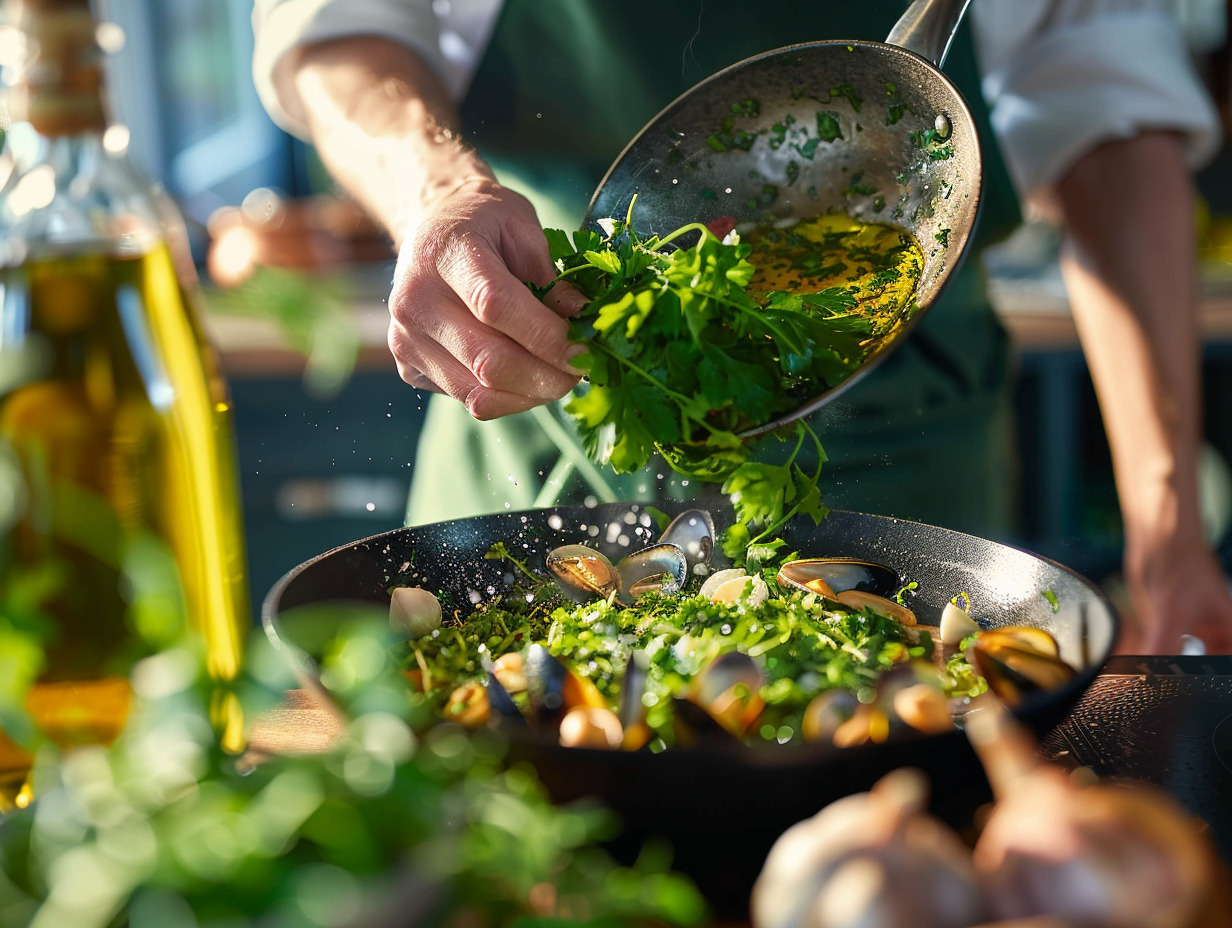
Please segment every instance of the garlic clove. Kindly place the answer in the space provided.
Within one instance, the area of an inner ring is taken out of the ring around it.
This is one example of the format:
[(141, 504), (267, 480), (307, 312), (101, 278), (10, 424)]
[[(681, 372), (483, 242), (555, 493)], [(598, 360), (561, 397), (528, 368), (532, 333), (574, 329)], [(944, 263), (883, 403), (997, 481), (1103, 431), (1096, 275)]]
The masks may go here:
[(433, 593), (420, 587), (397, 587), (392, 590), (389, 612), (389, 624), (392, 631), (410, 640), (422, 637), (441, 627), (442, 619), (442, 609), (439, 601)]
[(747, 577), (747, 572), (741, 568), (726, 568), (710, 574), (700, 587), (699, 594), (705, 598), (713, 601), (715, 591), (726, 582), (736, 578)]
[(746, 576), (730, 578), (716, 588), (710, 597), (713, 602), (735, 605), (740, 604), (750, 608), (755, 607), (766, 601), (769, 592), (767, 584), (759, 577)]
[(949, 602), (943, 609), (939, 625), (939, 632), (941, 640), (944, 645), (953, 646), (958, 645), (965, 638), (980, 631), (980, 627), (971, 617), (969, 613), (953, 602)]

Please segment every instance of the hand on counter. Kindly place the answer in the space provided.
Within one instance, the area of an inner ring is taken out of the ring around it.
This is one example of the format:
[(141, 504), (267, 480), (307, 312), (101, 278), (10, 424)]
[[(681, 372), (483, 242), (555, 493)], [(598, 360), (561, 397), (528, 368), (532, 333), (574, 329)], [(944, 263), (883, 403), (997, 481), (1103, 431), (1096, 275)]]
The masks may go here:
[(1168, 558), (1170, 563), (1147, 562), (1136, 559), (1131, 551), (1126, 551), (1127, 581), (1132, 607), (1122, 611), (1122, 633), (1116, 651), (1126, 654), (1186, 654), (1184, 636), (1192, 636), (1202, 642), (1205, 654), (1232, 654), (1232, 597), (1229, 593), (1229, 582), (1218, 559), (1203, 541), (1190, 545), (1159, 546), (1157, 553)]

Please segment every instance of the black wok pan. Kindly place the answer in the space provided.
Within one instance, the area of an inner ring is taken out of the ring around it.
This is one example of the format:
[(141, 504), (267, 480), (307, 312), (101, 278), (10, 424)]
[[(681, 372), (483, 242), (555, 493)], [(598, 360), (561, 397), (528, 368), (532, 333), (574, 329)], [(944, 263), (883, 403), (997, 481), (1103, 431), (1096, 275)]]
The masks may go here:
[[(906, 764), (924, 769), (933, 781), (934, 811), (961, 827), (989, 794), (977, 760), (960, 733), (840, 750), (824, 745), (621, 753), (566, 748), (529, 740), (511, 745), (514, 757), (532, 760), (549, 792), (560, 801), (596, 796), (622, 817), (625, 829), (615, 851), (632, 853), (650, 836), (666, 837), (676, 849), (675, 866), (693, 877), (721, 913), (742, 916), (749, 890), (771, 845), (783, 830), (840, 797), (867, 789), (883, 773)], [(1037, 695), (1015, 713), (1041, 735), (1067, 714), (1109, 655), (1118, 628), (1114, 609), (1094, 585), (1065, 567), (1025, 551), (945, 529), (883, 517), (835, 511), (817, 527), (806, 519), (789, 525), (783, 536), (805, 556), (850, 556), (883, 563), (919, 585), (911, 604), (922, 624), (936, 624), (947, 601), (961, 590), (970, 593), (974, 614), (985, 626), (1030, 625), (1046, 629), (1058, 640), (1062, 657), (1079, 671), (1066, 687)], [(293, 658), (302, 683), (321, 692), (312, 659), (296, 647), (290, 625), (284, 630), (279, 619), (295, 607), (333, 602), (388, 604), (391, 585), (416, 584), (443, 590), (456, 603), (507, 585), (506, 566), (482, 557), (496, 541), (528, 545), (530, 563), (542, 568), (542, 554), (558, 545), (583, 541), (615, 555), (651, 541), (658, 531), (641, 506), (612, 504), (595, 508), (569, 507), (502, 514), (400, 529), (355, 542), (314, 558), (282, 577), (265, 599), (262, 619), (270, 638)]]

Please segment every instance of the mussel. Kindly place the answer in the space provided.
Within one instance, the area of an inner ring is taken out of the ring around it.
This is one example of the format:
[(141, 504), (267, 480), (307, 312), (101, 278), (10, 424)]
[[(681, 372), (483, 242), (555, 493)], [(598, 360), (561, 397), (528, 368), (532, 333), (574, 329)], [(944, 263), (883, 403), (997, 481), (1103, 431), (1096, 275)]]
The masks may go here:
[(935, 734), (952, 730), (955, 726), (948, 699), (942, 690), (937, 675), (930, 666), (920, 661), (909, 661), (884, 673), (877, 682), (876, 701), (886, 709), (892, 721), (927, 734)]
[(610, 559), (600, 551), (581, 544), (559, 546), (546, 555), (546, 565), (564, 591), (575, 598), (585, 601), (596, 598), (606, 598), (620, 589), (620, 576)]
[(833, 742), (839, 729), (853, 718), (861, 706), (853, 692), (845, 689), (832, 689), (823, 692), (813, 698), (805, 709), (801, 724), (801, 734), (806, 742)]
[(561, 717), (570, 710), (582, 706), (601, 708), (606, 704), (592, 681), (578, 675), (540, 644), (531, 644), (524, 655), (524, 663), (528, 698), (532, 720), (541, 724), (558, 724)]
[(682, 512), (666, 527), (657, 542), (632, 553), (615, 563), (601, 552), (586, 545), (572, 544), (553, 549), (546, 557), (547, 566), (567, 595), (580, 602), (617, 595), (627, 605), (647, 591), (677, 592), (684, 588), (691, 576), (704, 572), (714, 549), (715, 527), (710, 513), (701, 509), (690, 509)]
[(624, 734), (622, 726), (616, 714), (609, 709), (581, 706), (568, 711), (561, 720), (559, 730), (559, 741), (562, 746), (607, 749), (619, 749), (622, 745)]
[(782, 564), (777, 576), (779, 583), (809, 592), (818, 593), (833, 600), (837, 594), (852, 590), (856, 590), (888, 598), (894, 596), (903, 585), (897, 572), (884, 565), (852, 558), (827, 557), (799, 559)]
[(913, 611), (900, 603), (878, 594), (854, 589), (837, 592), (834, 598), (837, 602), (856, 610), (871, 609), (875, 612), (891, 618), (905, 626), (913, 627), (918, 624)]
[(653, 591), (672, 593), (680, 591), (688, 581), (688, 560), (682, 548), (670, 543), (659, 543), (633, 553), (621, 560), (616, 566), (620, 583), (619, 594), (622, 601), (631, 602), (646, 592)]
[(649, 659), (644, 651), (634, 650), (629, 654), (621, 687), (618, 719), (622, 726), (622, 747), (627, 750), (638, 750), (645, 746), (652, 740), (654, 733), (646, 721), (646, 708), (643, 698), (649, 676)]
[(927, 734), (935, 734), (954, 729), (954, 723), (949, 704), (931, 668), (920, 662), (913, 661), (886, 672), (879, 680), (875, 691), (866, 703), (847, 690), (828, 690), (815, 697), (806, 708), (801, 721), (802, 735), (807, 742), (831, 742), (837, 747), (851, 747), (869, 742), (882, 743), (896, 732), (909, 728)]
[(759, 693), (766, 677), (753, 659), (743, 652), (731, 651), (719, 656), (703, 669), (694, 680), (691, 695), (692, 700), (707, 711), (710, 716), (731, 734), (737, 737), (743, 736), (762, 712), (765, 704)]
[(1011, 706), (1017, 705), (1037, 692), (1060, 688), (1070, 681), (1075, 673), (1074, 669), (1060, 658), (1055, 639), (1042, 629), (1020, 626), (1006, 626), (981, 632), (966, 653), (969, 661), (986, 680), (990, 690)]

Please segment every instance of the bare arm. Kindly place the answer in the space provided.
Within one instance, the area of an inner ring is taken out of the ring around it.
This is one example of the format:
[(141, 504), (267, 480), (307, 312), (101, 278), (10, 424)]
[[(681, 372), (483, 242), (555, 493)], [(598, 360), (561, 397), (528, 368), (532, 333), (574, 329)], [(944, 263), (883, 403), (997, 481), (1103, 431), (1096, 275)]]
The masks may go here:
[(1080, 337), (1096, 389), (1109, 440), (1125, 532), (1125, 574), (1138, 624), (1128, 629), (1124, 649), (1149, 653), (1179, 653), (1181, 634), (1198, 635), (1211, 653), (1232, 651), (1232, 605), (1221, 569), (1202, 534), (1198, 494), (1201, 405), (1193, 194), (1180, 140), (1170, 133), (1152, 132), (1098, 146), (1078, 161), (1056, 187), (1068, 236), (1061, 264)]
[(568, 361), (579, 350), (568, 342), (566, 316), (577, 309), (579, 300), (562, 292), (551, 310), (529, 293), (524, 282), (545, 283), (555, 276), (535, 211), (523, 197), (499, 185), (482, 159), (459, 138), (456, 111), (432, 72), (405, 46), (377, 37), (355, 37), (324, 42), (297, 50), (281, 88), (287, 107), (302, 114), (323, 161), (334, 177), (387, 228), (400, 252), (391, 296), (389, 342), (403, 380), (414, 386), (446, 393), (463, 402), (474, 417), (487, 420), (563, 397), (578, 380)]

